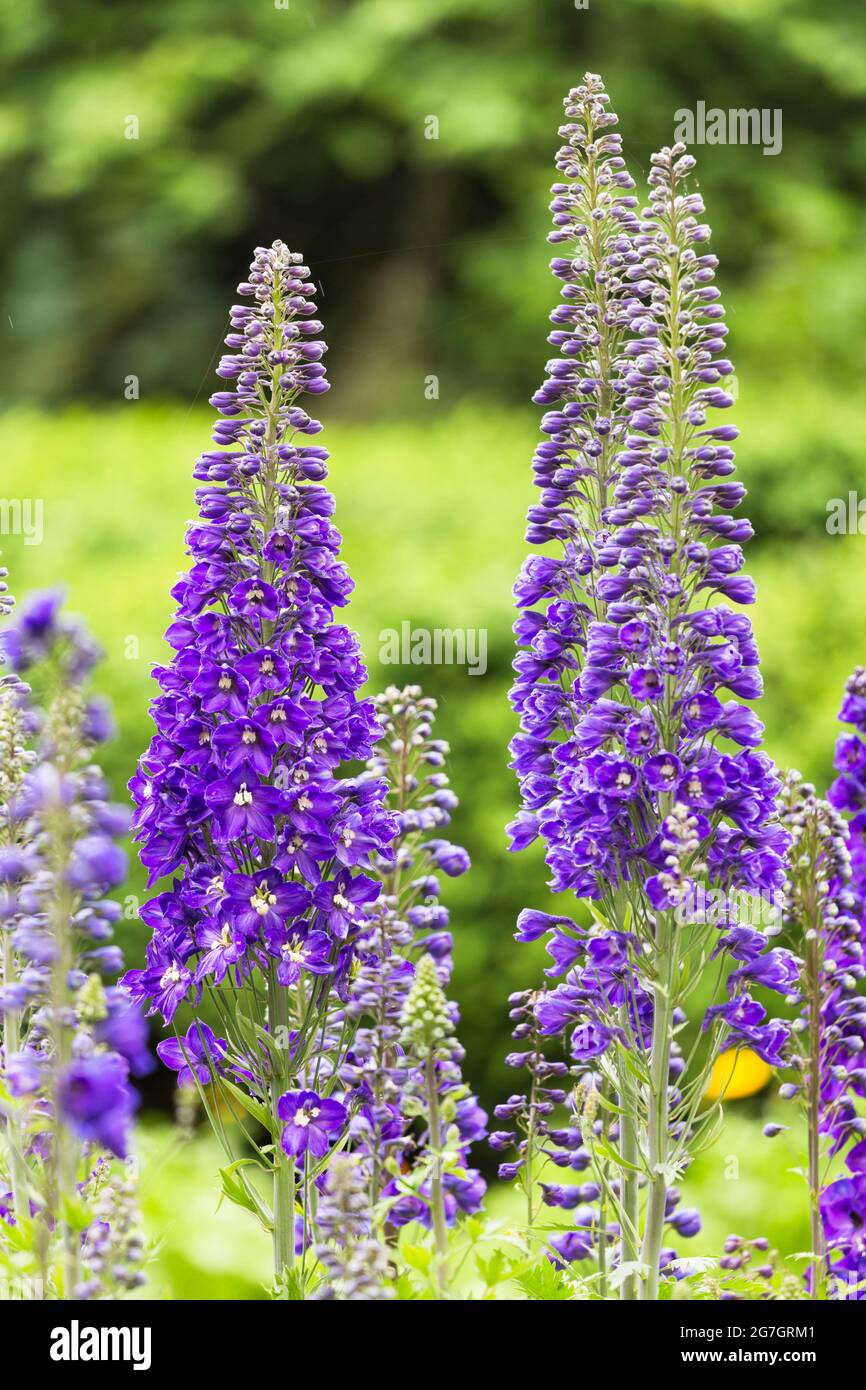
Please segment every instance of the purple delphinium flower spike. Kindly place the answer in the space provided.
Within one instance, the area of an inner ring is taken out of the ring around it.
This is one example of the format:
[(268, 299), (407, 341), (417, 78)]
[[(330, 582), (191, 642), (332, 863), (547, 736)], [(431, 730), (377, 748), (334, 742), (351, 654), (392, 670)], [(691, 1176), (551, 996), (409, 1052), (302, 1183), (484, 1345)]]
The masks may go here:
[[(374, 699), (383, 736), (366, 770), (371, 780), (385, 779), (398, 828), (392, 847), (375, 865), (383, 889), (358, 940), (356, 970), (347, 1013), (361, 1022), (341, 1074), (357, 1105), (352, 1123), (352, 1144), (361, 1159), (371, 1210), (394, 1227), (416, 1219), (430, 1225), (428, 1191), (415, 1193), (399, 1174), (424, 1165), (426, 1140), (412, 1116), (411, 1100), (420, 1087), (416, 1066), (400, 1045), (401, 1018), (415, 978), (415, 966), (421, 955), (433, 955), (443, 984), (450, 979), (452, 943), (448, 909), (440, 900), (439, 868), (452, 877), (468, 868), (468, 854), (442, 836), (458, 803), (444, 767), (448, 745), (433, 736), (436, 702), (414, 685), (400, 690), (393, 686)], [(470, 1145), (485, 1134), (486, 1115), (461, 1078), (462, 1050), (456, 1045), (450, 1056), (436, 1061), (439, 1108), (456, 1123), (459, 1168), (444, 1175), (446, 1221), (479, 1210), (486, 1186), (479, 1173), (468, 1166)], [(355, 844), (355, 831), (349, 830), (347, 853)]]
[[(593, 927), (551, 922), (554, 988), (543, 995), (537, 1013), (542, 1036), (566, 1035), (571, 1056), (620, 1096), (624, 1193), (619, 1204), (623, 1262), (637, 1267), (640, 1234), (641, 1297), (656, 1298), (671, 1162), (683, 1165), (696, 1116), (701, 1077), (685, 1077), (673, 1041), (685, 962), (690, 980), (703, 973), (722, 932), (692, 907), (705, 887), (727, 899), (779, 890), (786, 837), (775, 816), (779, 779), (760, 746), (762, 726), (743, 701), (761, 694), (758, 656), (748, 619), (729, 605), (753, 601), (753, 584), (740, 575), (750, 524), (730, 516), (745, 492), (732, 478), (734, 428), (713, 422), (707, 412), (733, 404), (720, 384), (733, 368), (723, 354), (726, 334), (699, 196), (686, 188), (694, 161), (680, 145), (653, 155), (648, 209), (638, 218), (601, 79), (589, 74), (567, 100), (558, 167), (569, 181), (554, 187), (556, 274), (565, 283), (551, 341), (561, 351), (536, 399), (549, 408), (533, 466), (541, 498), (530, 509), (527, 539), (533, 544), (559, 543), (561, 553), (528, 559), (515, 587), (519, 652), (512, 698), (521, 726), (511, 748), (524, 806), (510, 830), (515, 850), (542, 838), (553, 888), (593, 902)], [(756, 966), (732, 982), (732, 1000), (709, 1016), (706, 1066), (726, 1034), (750, 1028), (768, 1057), (776, 1057), (787, 1030), (753, 1019), (748, 986), (759, 977)], [(786, 972), (768, 967), (759, 982), (786, 991)], [(645, 1212), (638, 1212), (640, 1174), (649, 1187)], [(626, 1298), (639, 1293), (632, 1277), (623, 1284)]]
[[(161, 692), (151, 707), (157, 731), (133, 781), (136, 837), (152, 882), (173, 873), (171, 885), (147, 903), (140, 914), (152, 932), (145, 968), (127, 976), (132, 993), (170, 1023), (179, 1011), (218, 1020), (218, 1052), (203, 1030), (190, 1037), (189, 1074), (197, 1081), (204, 1066), (218, 1088), (241, 1088), (271, 1128), (274, 1159), (261, 1159), (274, 1178), (274, 1258), (277, 1279), (294, 1260), (296, 1173), (301, 1166), (305, 1185), (316, 1177), (308, 1158), (296, 1166), (297, 1144), (281, 1147), (288, 1125), (282, 1113), (297, 1092), (315, 1092), (329, 1107), (339, 1074), (341, 1029), (330, 1022), (348, 998), (356, 942), (380, 887), (364, 870), (373, 854), (386, 852), (396, 825), (383, 806), (385, 784), (356, 781), (339, 773), (341, 763), (369, 757), (380, 732), (372, 703), (356, 696), (366, 677), (356, 636), (334, 616), (347, 602), (353, 585), (341, 560), (333, 497), (325, 487), (328, 452), (318, 441), (322, 426), (300, 404), (328, 388), (309, 270), (281, 241), (257, 251), (232, 319), (218, 374), (228, 384), (210, 399), (218, 413), (213, 444), (195, 466), (199, 515), (186, 534), (191, 566), (172, 591), (178, 606), (166, 637), (175, 654), (155, 672)], [(257, 1211), (261, 1200), (241, 1168), (237, 1177)], [(306, 1146), (320, 1159), (319, 1140)], [(166, 1059), (176, 1067), (184, 1049)]]
[[(122, 968), (122, 955), (109, 941), (121, 907), (107, 895), (125, 879), (126, 860), (114, 840), (126, 829), (128, 814), (108, 802), (108, 788), (92, 760), (95, 744), (111, 731), (105, 708), (88, 694), (85, 684), (99, 652), (82, 626), (62, 615), (60, 594), (37, 594), (22, 605), (16, 622), (0, 635), (0, 647), (17, 679), (0, 687), (0, 925), (2, 976), (0, 1015), (3, 1045), (0, 1075), (12, 1099), (4, 1107), (5, 1149), (11, 1200), (7, 1219), (27, 1230), (34, 1219), (33, 1254), (36, 1272), (46, 1288), (76, 1298), (116, 1296), (142, 1282), (140, 1242), (135, 1234), (133, 1179), (112, 1169), (111, 1156), (126, 1158), (137, 1099), (129, 1077), (151, 1069), (144, 1021), (125, 989), (105, 980)], [(66, 1212), (77, 1201), (103, 1230), (101, 1243), (114, 1254), (113, 1263), (98, 1270)], [(20, 678), (32, 676), (42, 704)]]
[(336, 1154), (330, 1164), (317, 1212), (317, 1226), (321, 1236), (315, 1252), (323, 1278), (312, 1296), (315, 1301), (389, 1301), (395, 1293), (389, 1281), (391, 1266), (388, 1248), (372, 1234), (367, 1186), (360, 1156)]
[(862, 1056), (866, 1042), (866, 1008), (858, 990), (864, 975), (858, 897), (852, 889), (847, 825), (841, 815), (793, 772), (786, 777), (783, 794), (783, 819), (792, 836), (783, 908), (787, 940), (797, 954), (798, 975), (790, 996), (801, 1005), (781, 1061), (794, 1074), (781, 1085), (783, 1098), (799, 1101), (805, 1117), (813, 1263), (808, 1278), (815, 1297), (824, 1288), (831, 1269), (821, 1218), (821, 1204), (828, 1157), (861, 1140), (866, 1124), (857, 1114), (856, 1097), (866, 1095), (866, 1075)]
[[(862, 1283), (866, 1280), (866, 1246), (862, 1235), (866, 1205), (866, 1130), (859, 1102), (866, 1094), (866, 1004), (859, 989), (864, 976), (863, 937), (866, 921), (866, 669), (858, 666), (846, 683), (839, 719), (852, 728), (837, 739), (834, 757), (836, 776), (827, 796), (838, 817), (827, 809), (823, 816), (828, 825), (823, 840), (802, 858), (812, 873), (819, 874), (826, 859), (838, 868), (834, 876), (823, 868), (827, 886), (821, 905), (826, 926), (812, 952), (819, 951), (819, 1058), (817, 1106), (820, 1133), (833, 1154), (844, 1151), (848, 1174), (825, 1187), (812, 1183), (813, 1228), (815, 1200), (820, 1203), (820, 1237), (813, 1236), (813, 1250), (825, 1256), (832, 1297), (863, 1299)], [(818, 1263), (812, 1273), (813, 1293), (821, 1280)], [(804, 1086), (800, 1085), (795, 1094), (803, 1096)]]

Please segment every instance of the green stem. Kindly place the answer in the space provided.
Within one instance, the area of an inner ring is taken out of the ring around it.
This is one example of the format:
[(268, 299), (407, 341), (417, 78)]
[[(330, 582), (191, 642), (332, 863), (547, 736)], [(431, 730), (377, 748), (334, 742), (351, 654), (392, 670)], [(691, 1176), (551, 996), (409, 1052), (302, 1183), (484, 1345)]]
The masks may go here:
[(282, 1152), (277, 1156), (274, 1174), (274, 1206), (273, 1253), (275, 1278), (281, 1278), (286, 1270), (293, 1267), (295, 1255), (294, 1228), (295, 1190), (294, 1163)]
[[(622, 1168), (622, 1198), (621, 1225), (622, 1263), (636, 1263), (638, 1257), (639, 1233), (639, 1173), (628, 1168)], [(639, 1149), (636, 1110), (637, 1103), (634, 1081), (623, 1063), (619, 1094), (622, 1113), (620, 1120), (620, 1148), (624, 1161), (636, 1168), (639, 1162)], [(620, 1300), (625, 1301), (635, 1301), (638, 1296), (638, 1283), (636, 1274), (631, 1274), (625, 1278), (620, 1286)]]
[(672, 1024), (672, 985), (675, 967), (675, 944), (673, 914), (668, 911), (659, 914), (656, 956), (658, 974), (654, 994), (654, 1010), (648, 1103), (647, 1142), (647, 1156), (651, 1176), (645, 1220), (641, 1259), (645, 1269), (641, 1277), (639, 1296), (644, 1301), (658, 1300), (659, 1264), (664, 1229), (668, 1182), (666, 1170), (669, 1137), (668, 1086)]
[(448, 1234), (445, 1212), (442, 1176), (442, 1135), (435, 1058), (430, 1054), (425, 1061), (425, 1077), (431, 1152), (433, 1156), (433, 1165), (431, 1181), (431, 1206), (436, 1255), (436, 1282), (437, 1298), (442, 1299), (445, 1294), (447, 1282)]
[[(295, 1161), (284, 1152), (277, 1137), (274, 1150), (273, 1201), (273, 1257), (275, 1279), (283, 1278), (285, 1269), (293, 1269), (295, 1258)], [(289, 1008), (288, 990), (279, 985), (273, 967), (268, 984), (268, 1004), (269, 1020), (274, 1036), (288, 1038)], [(281, 1065), (277, 1074), (272, 1080), (270, 1091), (271, 1111), (275, 1124), (275, 1134), (279, 1134), (280, 1123), (277, 1108), (280, 1097), (288, 1087), (288, 1043), (280, 1055)]]
[(78, 1171), (78, 1144), (61, 1117), (60, 1082), (71, 1059), (71, 1037), (65, 1022), (65, 1014), (71, 1003), (68, 982), (73, 963), (72, 938), (73, 899), (66, 884), (74, 828), (65, 809), (57, 806), (48, 818), (53, 876), (56, 887), (52, 911), (54, 954), (51, 982), (51, 1016), (54, 1050), (54, 1125), (49, 1207), (61, 1236), (64, 1270), (63, 1299), (74, 1299), (74, 1290), (79, 1281), (80, 1234), (64, 1215), (65, 1202), (75, 1200)]
[(809, 1071), (807, 1081), (808, 1175), (810, 1215), (811, 1250), (813, 1254), (811, 1298), (818, 1299), (821, 1295), (825, 1273), (825, 1255), (823, 1226), (820, 1210), (821, 1176), (820, 1104), (821, 1086), (821, 962), (820, 933), (817, 927), (817, 911), (811, 916), (812, 924), (806, 957), (809, 1003)]
[[(28, 1187), (26, 1166), (24, 1160), (19, 1123), (14, 1111), (10, 1108), (6, 1118), (6, 1133), (10, 1156), (10, 1174), (13, 1214), (18, 1219), (29, 1219)], [(19, 1017), (15, 1008), (7, 1010), (3, 1017), (3, 1044), (6, 1061), (20, 1049)], [(3, 932), (3, 982), (7, 989), (14, 977), (14, 959), (11, 940), (11, 934), (8, 930)]]
[(525, 1186), (528, 1230), (531, 1234), (534, 1223), (534, 1168), (536, 1133), (537, 1093), (537, 1077), (533, 1068), (530, 1090), (527, 1134), (524, 1169), (524, 1182)]

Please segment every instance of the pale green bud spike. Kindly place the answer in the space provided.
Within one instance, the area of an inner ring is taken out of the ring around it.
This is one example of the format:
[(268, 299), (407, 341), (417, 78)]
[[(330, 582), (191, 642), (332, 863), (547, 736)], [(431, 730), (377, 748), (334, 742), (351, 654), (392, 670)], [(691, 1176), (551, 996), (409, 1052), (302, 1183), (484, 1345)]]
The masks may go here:
[(108, 1016), (108, 1011), (104, 986), (102, 980), (98, 974), (92, 973), (78, 991), (76, 1002), (77, 1009), (80, 1019), (86, 1023), (95, 1023), (103, 1020)]
[(435, 962), (430, 955), (426, 955), (418, 962), (414, 981), (401, 1016), (401, 1041), (415, 1059), (424, 1060), (429, 1057), (446, 1058), (457, 1047), (447, 998), (439, 981)]

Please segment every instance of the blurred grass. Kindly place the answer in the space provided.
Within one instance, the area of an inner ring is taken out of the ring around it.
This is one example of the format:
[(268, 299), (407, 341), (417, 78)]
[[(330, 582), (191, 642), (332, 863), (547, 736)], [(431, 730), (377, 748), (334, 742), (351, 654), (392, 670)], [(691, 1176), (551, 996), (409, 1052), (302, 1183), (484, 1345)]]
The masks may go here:
[[(146, 1293), (149, 1298), (224, 1300), (263, 1299), (271, 1281), (269, 1237), (248, 1214), (228, 1203), (220, 1204), (218, 1170), (225, 1160), (217, 1143), (207, 1131), (200, 1131), (193, 1141), (179, 1139), (170, 1125), (152, 1120), (142, 1127), (138, 1145), (142, 1176), (140, 1194), (146, 1234), (152, 1248)], [(732, 1103), (717, 1145), (696, 1160), (684, 1183), (682, 1207), (698, 1206), (704, 1224), (696, 1238), (674, 1240), (680, 1256), (719, 1257), (726, 1236), (734, 1232), (748, 1239), (766, 1235), (772, 1249), (789, 1256), (809, 1248), (805, 1183), (793, 1170), (799, 1159), (784, 1135), (770, 1142), (761, 1135), (762, 1108), (759, 1102)], [(506, 1227), (520, 1225), (524, 1201), (512, 1186), (493, 1184), (485, 1205), (490, 1218)], [(544, 1220), (568, 1225), (568, 1214), (547, 1211)], [(774, 1110), (781, 1122), (791, 1121), (791, 1110)], [(787, 1268), (802, 1275), (802, 1262), (788, 1262)]]

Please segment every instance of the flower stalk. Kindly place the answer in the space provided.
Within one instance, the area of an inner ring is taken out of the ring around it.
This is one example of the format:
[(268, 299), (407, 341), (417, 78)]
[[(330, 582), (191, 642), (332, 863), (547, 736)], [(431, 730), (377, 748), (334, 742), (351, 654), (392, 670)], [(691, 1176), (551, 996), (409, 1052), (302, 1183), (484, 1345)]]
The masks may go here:
[[(534, 400), (547, 408), (533, 466), (540, 497), (528, 514), (527, 542), (562, 549), (527, 559), (516, 584), (518, 653), (512, 699), (521, 724), (511, 747), (524, 805), (510, 829), (514, 850), (542, 839), (554, 892), (570, 891), (589, 908), (591, 922), (530, 910), (520, 915), (518, 940), (548, 935), (555, 987), (539, 995), (533, 1009), (541, 1036), (562, 1042), (572, 1077), (593, 1076), (598, 1096), (620, 1098), (618, 1122), (582, 1136), (598, 1163), (599, 1189), (615, 1199), (622, 1238), (616, 1258), (641, 1272), (623, 1271), (621, 1298), (657, 1298), (665, 1227), (689, 1234), (699, 1228), (692, 1213), (676, 1214), (676, 1183), (714, 1115), (699, 1114), (706, 1077), (725, 1035), (736, 1034), (775, 1061), (786, 1030), (747, 995), (747, 980), (787, 980), (787, 961), (775, 950), (731, 973), (733, 997), (707, 1011), (701, 1049), (684, 1060), (675, 1041), (694, 982), (723, 973), (713, 962), (723, 950), (740, 961), (735, 895), (779, 888), (786, 840), (776, 821), (777, 776), (759, 747), (763, 728), (749, 708), (724, 694), (754, 700), (762, 688), (749, 620), (726, 605), (752, 603), (755, 586), (739, 574), (750, 524), (730, 517), (745, 491), (731, 478), (736, 430), (709, 414), (734, 402), (720, 384), (734, 369), (723, 353), (726, 335), (700, 197), (688, 187), (695, 161), (680, 144), (653, 155), (648, 206), (639, 216), (602, 80), (591, 73), (567, 97), (550, 238), (560, 252), (551, 267), (563, 286), (549, 341), (558, 351)], [(578, 1259), (599, 1257), (582, 1235), (602, 1228), (598, 1218), (579, 1207), (581, 1222), (568, 1247)], [(701, 913), (699, 902), (707, 889), (724, 899), (724, 933)], [(545, 1185), (544, 1203), (570, 1209), (570, 1193)], [(612, 1163), (621, 1173), (615, 1187), (601, 1168)]]
[[(19, 1273), (23, 1256), (44, 1297), (68, 1300), (120, 1296), (143, 1283), (131, 1179), (123, 1215), (101, 1194), (120, 1181), (115, 1161), (127, 1158), (136, 1097), (128, 1077), (151, 1069), (144, 1023), (124, 989), (106, 982), (122, 967), (122, 957), (109, 938), (121, 909), (107, 894), (125, 878), (125, 857), (113, 841), (127, 826), (123, 809), (111, 805), (92, 753), (112, 731), (105, 707), (87, 695), (85, 685), (98, 654), (83, 628), (60, 613), (60, 595), (44, 593), (23, 604), (18, 621), (2, 633), (2, 650), (17, 675), (26, 674), (34, 688), (6, 677), (0, 684), (0, 807), (0, 883), (2, 887), (2, 985), (0, 1007), (5, 1156), (0, 1156), (0, 1192), (7, 1178), (13, 1195), (0, 1231), (0, 1265), (8, 1256)], [(15, 1228), (15, 1242), (8, 1248), (2, 1232)], [(100, 1251), (111, 1248), (113, 1260), (105, 1263)]]
[[(322, 427), (300, 404), (328, 390), (309, 269), (281, 241), (258, 249), (235, 306), (218, 375), (235, 388), (214, 393), (214, 445), (197, 462), (199, 516), (186, 535), (192, 565), (173, 591), (178, 610), (167, 634), (174, 658), (156, 673), (161, 691), (152, 706), (155, 734), (131, 786), (141, 858), (153, 882), (171, 873), (172, 887), (147, 902), (141, 914), (152, 932), (145, 969), (128, 975), (131, 991), (170, 1026), (181, 1009), (191, 1019), (185, 1033), (159, 1043), (158, 1054), (183, 1082), (195, 1081), (229, 1164), (223, 1173), (225, 1195), (256, 1214), (272, 1236), (276, 1289), (294, 1267), (298, 1225), (304, 1250), (312, 1237), (313, 1187), (331, 1151), (346, 1142), (349, 1119), (341, 1075), (357, 1024), (348, 1010), (358, 942), (381, 886), (368, 871), (394, 840), (395, 818), (383, 808), (386, 787), (380, 779), (352, 779), (340, 767), (369, 758), (380, 733), (372, 703), (356, 695), (366, 678), (356, 636), (334, 616), (348, 601), (353, 584), (339, 557), (341, 538), (332, 520), (335, 500), (325, 488), (328, 453), (316, 440)], [(273, 1192), (269, 1210), (249, 1172), (249, 1150)], [(249, 1115), (270, 1130), (270, 1146), (257, 1146)], [(223, 1124), (223, 1111), (238, 1115), (237, 1123)]]

